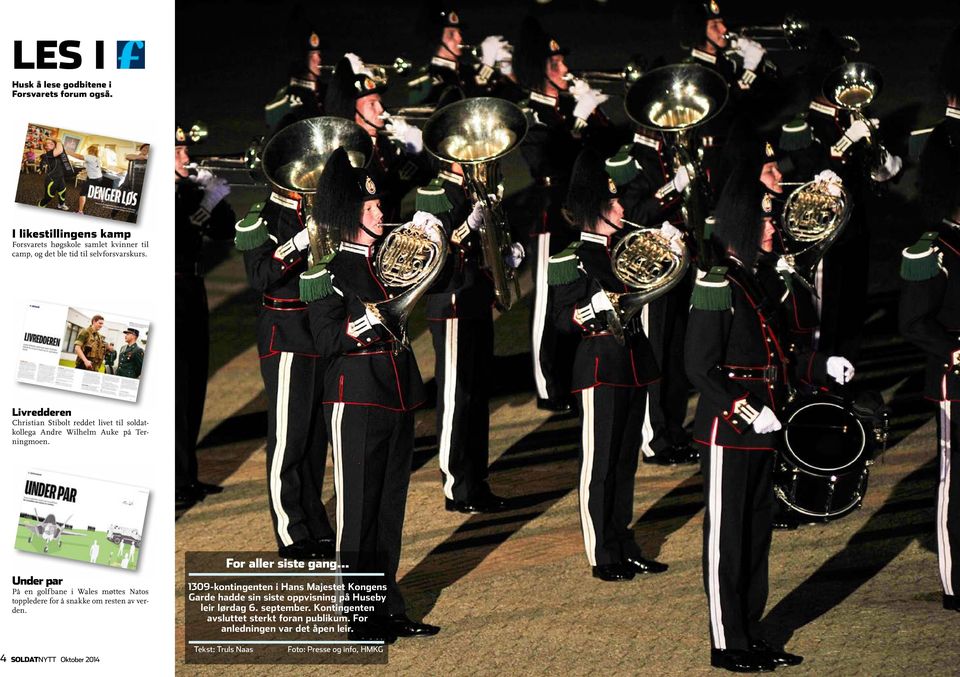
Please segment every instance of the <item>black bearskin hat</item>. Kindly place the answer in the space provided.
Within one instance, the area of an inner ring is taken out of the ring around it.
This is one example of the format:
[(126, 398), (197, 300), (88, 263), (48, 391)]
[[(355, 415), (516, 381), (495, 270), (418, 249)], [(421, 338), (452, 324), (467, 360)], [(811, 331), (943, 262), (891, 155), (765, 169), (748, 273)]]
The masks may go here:
[(415, 24), (415, 33), (419, 40), (430, 44), (434, 44), (441, 39), (442, 33), (445, 28), (452, 27), (460, 28), (462, 32), (465, 27), (458, 12), (448, 7), (444, 8), (439, 0), (425, 0), (421, 4), (418, 17)]
[(581, 151), (574, 165), (567, 195), (563, 207), (565, 216), (573, 226), (580, 230), (592, 230), (600, 217), (607, 211), (610, 200), (617, 197), (616, 184), (606, 171), (604, 160), (595, 150), (588, 148)]
[(547, 61), (550, 57), (558, 54), (567, 55), (570, 49), (561, 48), (557, 40), (546, 33), (537, 19), (528, 15), (522, 22), (519, 36), (514, 52), (513, 63), (514, 71), (521, 85), (529, 89), (540, 89), (544, 81)]
[(749, 267), (753, 265), (759, 255), (763, 226), (762, 202), (765, 189), (759, 178), (763, 163), (763, 154), (759, 154), (751, 161), (746, 161), (735, 166), (728, 177), (718, 200), (714, 215), (716, 224), (713, 228), (712, 237), (717, 252), (721, 257), (729, 251)]
[(328, 85), (324, 103), (325, 110), (328, 115), (339, 117), (353, 121), (355, 117), (357, 99), (373, 94), (381, 93), (386, 90), (386, 85), (371, 78), (363, 73), (355, 73), (349, 60), (344, 57), (338, 62), (333, 75)]
[(673, 16), (673, 22), (678, 34), (680, 44), (687, 49), (697, 47), (705, 42), (706, 30), (706, 24), (707, 20), (722, 18), (718, 4), (715, 0), (684, 0), (676, 6)]
[(317, 198), (313, 212), (314, 219), (321, 229), (329, 229), (335, 239), (354, 239), (359, 229), (362, 204), (365, 200), (377, 199), (381, 197), (373, 180), (365, 170), (352, 167), (346, 151), (342, 147), (334, 150), (328, 158), (320, 177), (317, 188)]

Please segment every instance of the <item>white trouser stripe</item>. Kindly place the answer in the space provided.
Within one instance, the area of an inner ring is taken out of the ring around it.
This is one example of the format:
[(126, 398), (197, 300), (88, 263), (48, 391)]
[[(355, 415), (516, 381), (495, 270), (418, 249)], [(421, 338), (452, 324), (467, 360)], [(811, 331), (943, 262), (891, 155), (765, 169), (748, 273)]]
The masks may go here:
[(709, 520), (710, 524), (708, 562), (709, 605), (715, 648), (726, 649), (725, 637), (723, 628), (719, 578), (721, 518), (722, 510), (722, 481), (723, 447), (716, 445), (716, 438), (718, 421), (715, 417), (711, 434), (710, 461), (710, 491)]
[(549, 258), (550, 233), (537, 235), (537, 258), (538, 262), (534, 296), (533, 338), (533, 357), (535, 384), (538, 398), (547, 399), (549, 395), (547, 391), (546, 382), (540, 361), (540, 352), (546, 317), (546, 310), (548, 290), (547, 277)]
[(456, 398), (458, 358), (457, 348), (458, 340), (458, 319), (454, 318), (445, 321), (445, 355), (444, 366), (443, 415), (441, 426), (439, 448), (439, 460), (440, 468), (444, 475), (443, 491), (446, 498), (454, 500), (452, 489), (455, 479), (450, 471), (449, 464), (452, 439), (453, 420), (456, 404)]
[(290, 377), (294, 354), (289, 352), (282, 352), (279, 357), (276, 420), (276, 444), (271, 462), (270, 473), (270, 485), (273, 508), (277, 518), (277, 528), (279, 537), (284, 545), (290, 545), (293, 541), (288, 531), (289, 525), (289, 517), (285, 511), (281, 499), (282, 484), (281, 479), (281, 473), (287, 438)]
[(814, 329), (813, 340), (813, 347), (815, 350), (819, 348), (819, 343), (821, 332), (820, 328), (821, 324), (822, 314), (823, 284), (824, 261), (821, 259), (816, 268), (814, 282), (814, 287), (816, 291), (816, 296), (814, 299), (815, 308), (817, 316), (817, 324)]
[(594, 387), (582, 391), (583, 412), (582, 435), (582, 445), (583, 455), (580, 479), (580, 509), (581, 525), (587, 557), (591, 566), (596, 566), (596, 536), (593, 523), (589, 509), (590, 493), (589, 488), (593, 470), (594, 452)]
[(334, 403), (332, 408), (331, 423), (331, 444), (332, 450), (336, 505), (336, 522), (337, 526), (336, 537), (336, 549), (339, 556), (343, 529), (344, 499), (343, 493), (342, 458), (342, 444), (341, 429), (344, 403)]
[(940, 413), (941, 435), (940, 445), (941, 449), (939, 490), (938, 495), (937, 524), (939, 564), (941, 580), (945, 594), (950, 595), (955, 594), (952, 584), (952, 554), (947, 522), (948, 516), (951, 470), (951, 428), (950, 411), (951, 401), (944, 400), (940, 402), (941, 409)]
[[(650, 407), (651, 397), (649, 387), (645, 395), (645, 410), (644, 419), (641, 431), (642, 432), (640, 449), (645, 457), (653, 457), (655, 453), (651, 446), (654, 434), (650, 414)], [(649, 338), (650, 334), (649, 315), (649, 304), (645, 304), (641, 312), (641, 324), (645, 335)]]

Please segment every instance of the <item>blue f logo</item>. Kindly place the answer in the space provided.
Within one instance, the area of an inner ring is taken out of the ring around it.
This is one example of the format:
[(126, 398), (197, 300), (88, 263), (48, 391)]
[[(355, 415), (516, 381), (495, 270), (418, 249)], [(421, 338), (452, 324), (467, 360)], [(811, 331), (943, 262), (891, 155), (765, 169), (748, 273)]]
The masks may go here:
[(145, 41), (122, 40), (117, 42), (117, 69), (143, 69), (145, 66)]

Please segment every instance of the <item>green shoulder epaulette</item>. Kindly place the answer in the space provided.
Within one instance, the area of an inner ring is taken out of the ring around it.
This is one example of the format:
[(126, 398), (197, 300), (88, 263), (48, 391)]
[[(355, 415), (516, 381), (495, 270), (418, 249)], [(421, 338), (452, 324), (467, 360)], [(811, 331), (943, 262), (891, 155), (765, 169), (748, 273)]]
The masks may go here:
[(732, 293), (726, 275), (728, 268), (724, 266), (714, 266), (707, 274), (697, 280), (693, 292), (691, 302), (692, 307), (701, 310), (729, 310), (732, 306)]
[(575, 281), (580, 275), (579, 267), (580, 263), (577, 253), (577, 251), (582, 241), (578, 240), (570, 244), (567, 248), (555, 255), (550, 257), (548, 265), (547, 278), (549, 285), (560, 285)]
[(940, 235), (935, 231), (925, 232), (915, 244), (903, 250), (900, 273), (902, 278), (907, 281), (924, 281), (934, 277), (940, 272), (940, 252), (934, 243)]
[(418, 76), (407, 82), (408, 92), (408, 103), (411, 105), (416, 105), (424, 101), (428, 96), (432, 90), (434, 85), (433, 79), (425, 67), (418, 72)]
[(453, 208), (446, 195), (443, 185), (443, 180), (439, 178), (432, 179), (428, 185), (418, 188), (416, 198), (416, 211), (426, 211), (434, 215), (439, 215)]
[(300, 275), (299, 285), (300, 289), (300, 300), (307, 303), (322, 299), (333, 293), (332, 276), (328, 269), (328, 265), (336, 257), (336, 251), (326, 255), (316, 264)]
[(640, 169), (639, 163), (631, 154), (632, 146), (629, 144), (621, 147), (617, 154), (605, 160), (605, 168), (607, 173), (614, 181), (618, 188), (630, 183), (639, 173)]
[(235, 226), (235, 247), (241, 251), (248, 251), (257, 248), (269, 239), (269, 233), (266, 224), (259, 215), (266, 204), (261, 202), (253, 205), (244, 218), (237, 222)]

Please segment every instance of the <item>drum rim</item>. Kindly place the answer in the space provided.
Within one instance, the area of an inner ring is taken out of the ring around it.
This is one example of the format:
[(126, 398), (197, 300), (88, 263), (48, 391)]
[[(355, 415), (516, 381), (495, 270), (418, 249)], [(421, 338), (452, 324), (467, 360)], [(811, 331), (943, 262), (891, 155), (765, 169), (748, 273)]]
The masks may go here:
[[(794, 459), (801, 469), (806, 470), (811, 474), (818, 476), (827, 476), (841, 474), (862, 460), (866, 451), (867, 439), (867, 433), (861, 420), (848, 409), (834, 402), (815, 400), (804, 404), (792, 411), (784, 427), (784, 438), (785, 452), (789, 454), (789, 459)], [(860, 447), (851, 461), (844, 465), (834, 468), (822, 468), (814, 465), (802, 459), (793, 449), (789, 441), (790, 424), (800, 412), (812, 406), (829, 406), (839, 409), (850, 416), (855, 422), (861, 433), (861, 440)]]
[(775, 494), (780, 501), (790, 509), (804, 516), (825, 519), (837, 518), (845, 516), (859, 507), (862, 503), (866, 494), (866, 482), (863, 483), (864, 490), (861, 492), (855, 492), (855, 496), (852, 502), (841, 508), (831, 512), (816, 511), (802, 507), (795, 503), (790, 501), (781, 487), (777, 486), (774, 487)]

